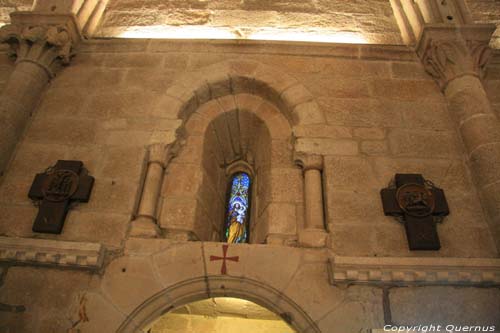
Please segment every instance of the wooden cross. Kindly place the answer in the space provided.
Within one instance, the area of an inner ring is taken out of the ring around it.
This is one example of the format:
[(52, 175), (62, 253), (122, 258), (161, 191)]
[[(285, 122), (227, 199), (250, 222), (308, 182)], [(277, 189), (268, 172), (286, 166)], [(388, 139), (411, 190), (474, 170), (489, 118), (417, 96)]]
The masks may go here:
[(440, 250), (440, 243), (436, 227), (435, 217), (441, 217), (449, 214), (449, 208), (443, 190), (432, 186), (426, 186), (426, 182), (421, 174), (395, 174), (395, 180), (396, 188), (386, 188), (381, 190), (381, 194), (384, 212), (386, 216), (394, 216), (403, 218), (409, 246), (409, 250)]
[(236, 262), (240, 261), (239, 260), (239, 256), (227, 257), (228, 244), (223, 244), (222, 248), (223, 250), (223, 257), (215, 256), (211, 255), (210, 257), (210, 261), (222, 260), (221, 274), (223, 275), (227, 275), (226, 260), (230, 260)]
[(71, 201), (88, 202), (94, 181), (94, 178), (86, 174), (82, 174), (83, 164), (81, 161), (76, 161), (58, 160), (54, 168), (48, 171), (36, 175), (29, 192), (28, 197), (34, 200), (42, 200), (39, 207), (39, 211), (32, 228), (33, 232), (60, 234), (63, 226)]

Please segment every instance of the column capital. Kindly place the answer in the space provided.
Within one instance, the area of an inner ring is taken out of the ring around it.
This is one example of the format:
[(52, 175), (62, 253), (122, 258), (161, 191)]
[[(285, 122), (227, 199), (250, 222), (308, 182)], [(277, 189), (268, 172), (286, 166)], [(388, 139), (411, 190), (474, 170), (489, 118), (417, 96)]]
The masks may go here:
[(71, 59), (73, 46), (81, 40), (81, 36), (74, 15), (68, 14), (54, 14), (31, 12), (15, 12), (11, 14), (11, 24), (4, 26), (0, 28), (0, 42), (9, 44), (11, 48), (11, 55), (16, 57), (16, 63), (29, 62), (34, 63), (43, 68), (51, 79), (60, 65), (68, 65)]
[(470, 75), (480, 78), (484, 75), (486, 66), (491, 56), (491, 50), (488, 45), (492, 34), (496, 27), (489, 24), (475, 24), (456, 27), (448, 27), (441, 25), (427, 25), (423, 30), (422, 35), (416, 49), (417, 54), (420, 58), (426, 71), (434, 78), (443, 91), (449, 82), (459, 77)]
[(305, 153), (301, 152), (294, 152), (294, 162), (304, 170), (304, 171), (312, 169), (317, 170), (322, 170), (323, 168), (323, 155)]
[(158, 143), (148, 146), (148, 163), (156, 163), (160, 164), (164, 169), (166, 166), (168, 151), (168, 145), (166, 145), (161, 143)]

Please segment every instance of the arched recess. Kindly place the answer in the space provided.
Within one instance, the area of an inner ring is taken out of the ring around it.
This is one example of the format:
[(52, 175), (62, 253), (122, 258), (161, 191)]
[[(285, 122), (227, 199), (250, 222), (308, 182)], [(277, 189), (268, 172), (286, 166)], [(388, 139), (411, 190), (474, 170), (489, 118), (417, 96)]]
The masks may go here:
[(233, 297), (248, 300), (260, 305), (277, 314), (299, 333), (320, 333), (319, 329), (312, 319), (292, 300), (275, 289), (258, 281), (246, 278), (240, 278), (225, 276), (208, 276), (203, 278), (196, 278), (180, 282), (162, 291), (151, 297), (135, 309), (120, 326), (116, 333), (129, 333), (144, 332), (148, 325), (162, 315), (175, 308), (197, 301), (213, 297)]
[(254, 61), (239, 61), (234, 60), (217, 63), (181, 77), (166, 91), (166, 95), (173, 97), (179, 101), (178, 115), (185, 123), (191, 114), (195, 112), (200, 106), (209, 101), (224, 96), (244, 93), (258, 96), (276, 106), (284, 115), (292, 127), (297, 126), (324, 124), (325, 118), (314, 97), (305, 86), (288, 74), (279, 71), (270, 66)]
[[(159, 225), (171, 237), (175, 238), (219, 241), (224, 218), (224, 204), (228, 174), (223, 172), (233, 163), (242, 161), (251, 165), (254, 172), (254, 187), (252, 203), (251, 243), (294, 243), (303, 218), (303, 181), (300, 169), (295, 166), (293, 160), (293, 132), (296, 127), (311, 126), (325, 123), (324, 117), (315, 100), (306, 88), (293, 78), (260, 63), (249, 61), (229, 61), (206, 67), (200, 71), (187, 75), (167, 90), (166, 94), (179, 102), (177, 115), (183, 122), (177, 133), (177, 141), (182, 147), (177, 157), (172, 160), (167, 169), (162, 193)], [(241, 142), (246, 140), (246, 135), (259, 142), (251, 149), (242, 149)], [(285, 186), (286, 181), (292, 188)]]
[(288, 243), (296, 241), (297, 223), (301, 216), (303, 201), (302, 193), (303, 183), (301, 171), (293, 162), (292, 128), (282, 113), (272, 104), (258, 96), (249, 94), (236, 94), (217, 98), (207, 102), (190, 115), (183, 128), (185, 141), (183, 148), (168, 166), (162, 193), (164, 198), (159, 221), (161, 227), (171, 235), (187, 234), (188, 238), (206, 241), (221, 241), (222, 229), (224, 224), (227, 187), (231, 175), (236, 171), (243, 171), (250, 169), (253, 183), (251, 202), (250, 243)]

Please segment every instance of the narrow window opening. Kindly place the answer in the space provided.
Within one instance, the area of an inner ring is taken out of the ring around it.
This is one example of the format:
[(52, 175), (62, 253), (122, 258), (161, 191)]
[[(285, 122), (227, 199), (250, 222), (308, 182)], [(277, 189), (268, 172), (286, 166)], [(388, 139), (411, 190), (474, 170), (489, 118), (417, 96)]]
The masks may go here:
[(228, 190), (226, 217), (225, 221), (223, 238), (226, 243), (248, 243), (249, 237), (250, 198), (251, 180), (249, 174), (242, 172), (237, 172), (230, 177), (229, 192)]

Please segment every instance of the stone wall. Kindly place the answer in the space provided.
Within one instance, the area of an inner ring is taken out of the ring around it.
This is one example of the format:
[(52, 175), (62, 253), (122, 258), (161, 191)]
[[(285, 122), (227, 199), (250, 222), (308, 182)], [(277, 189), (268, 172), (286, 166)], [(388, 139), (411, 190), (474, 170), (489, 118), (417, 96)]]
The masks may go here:
[[(443, 247), (441, 251), (427, 254), (433, 256), (472, 257), (494, 257), (496, 252), (465, 162), (462, 144), (448, 116), (445, 101), (434, 81), (428, 77), (412, 54), (404, 48), (390, 48), (384, 53), (377, 47), (346, 46), (337, 48), (328, 56), (323, 46), (307, 47), (315, 56), (305, 56), (301, 44), (291, 49), (291, 56), (278, 55), (281, 46), (268, 44), (265, 48), (249, 43), (244, 52), (236, 44), (223, 42), (213, 44), (209, 49), (205, 43), (119, 40), (87, 43), (82, 46), (72, 65), (64, 69), (47, 90), (19, 147), (0, 189), (0, 203), (3, 213), (0, 219), (0, 233), (10, 236), (31, 237), (31, 225), (37, 210), (26, 196), (34, 174), (55, 163), (57, 159), (80, 159), (97, 180), (90, 202), (71, 209), (62, 234), (58, 236), (42, 235), (36, 237), (101, 242), (112, 248), (120, 248), (132, 215), (140, 180), (146, 145), (157, 142), (172, 142), (181, 123), (177, 118), (180, 102), (165, 93), (180, 77), (197, 79), (202, 67), (232, 60), (235, 67), (248, 65), (250, 73), (256, 64), (262, 63), (294, 77), (309, 90), (325, 115), (326, 122), (318, 125), (296, 126), (294, 130), (297, 150), (324, 155), (327, 223), (332, 236), (331, 248), (339, 255), (412, 256), (418, 253), (408, 251), (403, 227), (393, 219), (384, 216), (379, 195), (380, 189), (386, 187), (396, 172), (421, 173), (446, 191), (451, 213), (438, 228)], [(228, 70), (226, 64), (212, 69), (221, 72)], [(494, 87), (497, 81), (491, 79), (488, 84)]]
[[(132, 40), (101, 40), (82, 43), (70, 67), (62, 70), (46, 90), (18, 147), (0, 187), (0, 234), (4, 236), (43, 238), (105, 244), (107, 255), (103, 269), (94, 273), (38, 267), (3, 266), (1, 271), (0, 302), (9, 305), (25, 305), (25, 310), (0, 311), (0, 328), (8, 327), (7, 332), (72, 332), (110, 332), (115, 331), (131, 312), (157, 293), (180, 282), (201, 277), (200, 289), (223, 296), (232, 292), (230, 284), (218, 282), (220, 263), (209, 260), (211, 255), (221, 255), (221, 243), (181, 242), (164, 239), (126, 239), (142, 177), (146, 146), (153, 143), (172, 143), (177, 129), (185, 125), (177, 116), (182, 102), (167, 93), (181, 81), (193, 89), (207, 68), (216, 74), (243, 73), (251, 78), (262, 65), (287, 75), (303, 87), (320, 107), (325, 119), (311, 126), (304, 116), (293, 129), (294, 145), (300, 151), (325, 155), (325, 166), (323, 172), (326, 220), (331, 239), (328, 249), (318, 250), (256, 244), (231, 246), (229, 255), (239, 256), (239, 263), (228, 263), (229, 276), (264, 282), (280, 292), (273, 301), (280, 305), (286, 297), (298, 303), (324, 333), (351, 333), (382, 326), (391, 320), (398, 325), (425, 322), (500, 325), (498, 312), (499, 288), (397, 286), (387, 290), (379, 286), (330, 285), (327, 263), (331, 255), (360, 256), (390, 256), (497, 257), (497, 253), (469, 174), (461, 141), (448, 115), (445, 101), (437, 85), (427, 76), (413, 52), (405, 47), (234, 42), (204, 42)], [(438, 228), (443, 248), (437, 252), (409, 252), (403, 226), (383, 214), (379, 193), (397, 172), (419, 172), (445, 190), (451, 213)], [(90, 201), (71, 209), (61, 235), (33, 234), (31, 227), (37, 210), (26, 196), (34, 175), (55, 163), (57, 159), (80, 159), (97, 180)], [(485, 83), (491, 100), (498, 112), (498, 67), (495, 63)], [(302, 212), (297, 208), (294, 216), (287, 211), (287, 219), (294, 219), (297, 230), (302, 227)], [(10, 70), (13, 66), (5, 57), (0, 66)], [(179, 296), (173, 292), (163, 300), (172, 300)], [(254, 295), (255, 289), (247, 287), (245, 295)], [(286, 163), (294, 164), (289, 155), (285, 155)], [(273, 219), (274, 227), (279, 226), (279, 218)], [(426, 301), (430, 308), (419, 308)], [(290, 194), (301, 196), (299, 189)], [(299, 167), (290, 167), (299, 175)]]
[[(500, 2), (493, 0), (465, 0), (470, 10), (474, 20), (479, 23), (493, 23), (497, 25), (497, 27), (500, 25)], [(497, 28), (495, 32), (490, 45), (496, 49), (500, 48), (500, 29)]]
[(0, 3), (0, 26), (9, 22), (10, 22), (10, 19), (9, 14), (14, 11), (17, 11), (30, 10), (33, 4), (33, 0), (1, 0)]
[[(220, 0), (214, 1), (190, 0), (150, 1), (110, 0), (98, 36), (116, 36), (130, 28), (144, 28), (164, 25), (177, 26), (191, 26), (213, 28), (226, 28), (240, 36), (247, 36), (253, 33), (275, 29), (274, 34), (280, 31), (285, 31), (304, 33), (343, 33), (349, 35), (358, 35), (370, 43), (378, 43), (389, 44), (401, 43), (401, 38), (389, 1), (381, 0), (359, 1), (333, 1), (329, 0), (311, 1), (269, 1), (261, 0), (229, 1)], [(154, 35), (155, 30), (151, 28), (150, 33)]]

